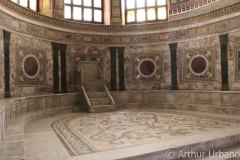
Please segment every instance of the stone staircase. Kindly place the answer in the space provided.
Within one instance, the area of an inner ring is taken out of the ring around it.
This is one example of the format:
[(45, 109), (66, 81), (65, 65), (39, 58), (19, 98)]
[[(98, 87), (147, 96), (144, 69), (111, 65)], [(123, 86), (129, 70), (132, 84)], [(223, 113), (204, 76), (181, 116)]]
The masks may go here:
[(116, 106), (114, 101), (107, 87), (106, 87), (101, 79), (84, 79), (82, 82), (81, 89), (86, 103), (88, 108), (88, 111), (93, 113), (94, 112), (106, 112), (115, 110)]

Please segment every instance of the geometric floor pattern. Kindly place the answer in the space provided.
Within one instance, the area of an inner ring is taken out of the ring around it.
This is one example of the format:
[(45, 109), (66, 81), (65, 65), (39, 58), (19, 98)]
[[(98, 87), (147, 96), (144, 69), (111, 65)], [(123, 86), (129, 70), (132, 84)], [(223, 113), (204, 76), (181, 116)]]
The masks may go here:
[(78, 116), (72, 116), (60, 119), (52, 123), (52, 127), (71, 156), (75, 156), (92, 153), (117, 149), (151, 143), (156, 142), (160, 142), (180, 137), (213, 131), (228, 128), (239, 127), (240, 121), (232, 119), (226, 119), (222, 117), (213, 117), (205, 115), (195, 114), (196, 113), (190, 114), (179, 111), (169, 110), (165, 111), (161, 110), (128, 110), (124, 111), (85, 114)]

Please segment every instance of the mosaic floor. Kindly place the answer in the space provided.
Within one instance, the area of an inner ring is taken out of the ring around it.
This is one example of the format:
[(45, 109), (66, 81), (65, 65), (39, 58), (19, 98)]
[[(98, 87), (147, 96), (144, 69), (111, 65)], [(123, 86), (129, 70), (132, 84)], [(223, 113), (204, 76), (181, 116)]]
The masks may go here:
[(97, 114), (85, 114), (69, 116), (57, 120), (52, 123), (52, 127), (71, 156), (75, 156), (118, 149), (139, 145), (159, 142), (160, 143), (170, 140), (192, 135), (200, 134), (228, 128), (235, 128), (240, 126), (240, 120), (224, 118), (225, 117), (213, 117), (201, 114), (193, 113), (190, 114), (185, 112), (164, 110), (155, 111), (133, 110), (129, 110), (127, 111), (122, 111)]
[[(192, 150), (192, 144), (204, 144), (208, 147), (208, 142), (215, 139), (218, 144), (218, 139), (240, 134), (240, 117), (236, 116), (229, 116), (203, 112), (171, 110), (125, 110), (115, 112), (98, 114), (80, 113), (69, 113), (50, 116), (34, 122), (25, 128), (25, 159), (28, 160), (114, 160), (118, 159), (131, 160), (166, 160), (166, 150), (185, 146)], [(141, 155), (148, 155), (153, 157), (146, 157)], [(237, 148), (240, 154), (240, 147)], [(128, 157), (138, 157), (132, 159)]]

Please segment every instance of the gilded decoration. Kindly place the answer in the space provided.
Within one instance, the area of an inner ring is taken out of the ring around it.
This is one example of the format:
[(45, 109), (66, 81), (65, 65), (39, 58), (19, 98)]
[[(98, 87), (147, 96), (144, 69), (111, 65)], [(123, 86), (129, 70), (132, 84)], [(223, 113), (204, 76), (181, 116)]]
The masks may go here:
[(21, 86), (42, 85), (46, 84), (46, 61), (47, 61), (46, 57), (46, 53), (42, 50), (35, 49), (31, 48), (27, 48), (22, 46), (18, 46), (17, 48), (16, 61), (16, 77), (17, 83)]
[(204, 48), (200, 49), (195, 49), (191, 50), (183, 51), (182, 57), (183, 61), (182, 66), (182, 71), (183, 81), (185, 82), (189, 82), (208, 81), (214, 81), (215, 79), (215, 71), (214, 73), (215, 67), (215, 63), (214, 50), (210, 48)]
[(134, 67), (133, 70), (133, 81), (141, 83), (152, 82), (156, 82), (163, 81), (164, 79), (164, 73), (163, 75), (164, 70), (163, 59), (163, 55), (161, 54), (152, 54), (148, 55), (136, 54), (137, 55), (143, 55), (141, 56), (134, 56), (132, 59)]
[(74, 156), (93, 153), (106, 151), (141, 145), (158, 142), (162, 142), (175, 139), (181, 136), (191, 136), (199, 134), (204, 134), (218, 130), (235, 127), (239, 127), (239, 120), (231, 120), (224, 118), (207, 116), (195, 113), (190, 114), (179, 111), (149, 110), (148, 111), (128, 110), (129, 111), (108, 112), (97, 114), (85, 114), (78, 116), (74, 116), (63, 118), (53, 122), (52, 127), (63, 144), (68, 151), (70, 155)]
[(240, 81), (240, 42), (236, 42), (235, 45), (235, 52), (236, 56), (235, 69), (235, 81)]

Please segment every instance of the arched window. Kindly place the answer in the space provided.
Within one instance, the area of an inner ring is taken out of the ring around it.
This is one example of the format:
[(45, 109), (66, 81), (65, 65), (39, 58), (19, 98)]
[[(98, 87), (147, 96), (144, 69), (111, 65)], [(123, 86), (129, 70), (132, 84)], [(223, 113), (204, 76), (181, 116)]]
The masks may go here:
[(37, 11), (37, 7), (38, 9), (37, 4), (37, 0), (11, 0), (11, 1), (16, 3), (24, 7), (31, 9), (35, 11)]
[(125, 6), (124, 4), (125, 10), (125, 16), (126, 24), (130, 24), (148, 22), (163, 21), (167, 20), (168, 16), (167, 0), (124, 0)]
[(64, 15), (65, 19), (69, 19), (74, 20), (86, 22), (99, 23), (103, 23), (103, 0), (64, 0)]

